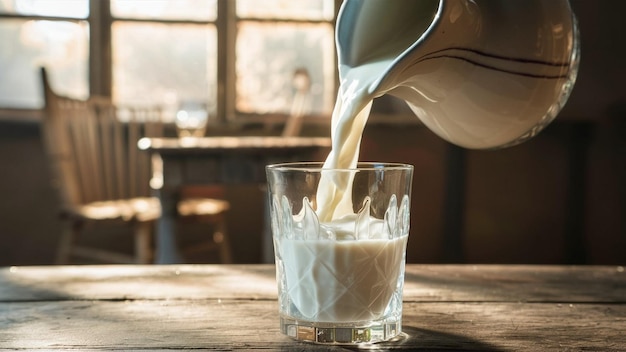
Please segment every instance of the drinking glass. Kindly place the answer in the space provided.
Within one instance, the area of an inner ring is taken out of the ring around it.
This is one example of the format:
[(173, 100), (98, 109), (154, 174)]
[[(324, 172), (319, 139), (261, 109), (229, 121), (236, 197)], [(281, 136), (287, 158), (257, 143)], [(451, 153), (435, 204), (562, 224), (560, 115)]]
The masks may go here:
[(179, 138), (197, 137), (203, 137), (206, 131), (206, 127), (208, 120), (208, 111), (205, 105), (198, 103), (183, 103), (177, 112), (175, 121)]
[(282, 333), (297, 340), (333, 344), (367, 344), (393, 339), (401, 333), (402, 301), (406, 247), (409, 233), (410, 205), (413, 165), (391, 163), (358, 163), (357, 168), (343, 169), (324, 168), (322, 163), (285, 163), (268, 165), (266, 169), (277, 278), (280, 328)]

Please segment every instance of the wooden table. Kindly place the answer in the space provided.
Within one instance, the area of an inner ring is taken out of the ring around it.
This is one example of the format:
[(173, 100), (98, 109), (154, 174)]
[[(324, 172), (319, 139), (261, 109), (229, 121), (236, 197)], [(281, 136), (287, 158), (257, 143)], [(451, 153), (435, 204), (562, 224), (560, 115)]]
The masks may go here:
[[(317, 158), (316, 153), (322, 150), (329, 150), (331, 144), (330, 138), (314, 137), (282, 137), (248, 136), (244, 137), (165, 138), (144, 138), (137, 143), (140, 149), (149, 151), (159, 158), (152, 159), (158, 164), (152, 167), (156, 171), (152, 184), (161, 203), (162, 215), (158, 221), (156, 229), (156, 250), (155, 263), (160, 264), (168, 264), (181, 263), (182, 259), (176, 246), (175, 221), (180, 190), (183, 185), (224, 184), (266, 184), (265, 166), (274, 163), (292, 161), (311, 161)], [(263, 257), (273, 257), (271, 236), (269, 232), (269, 225), (263, 239)]]
[[(340, 346), (324, 346), (294, 341), (279, 333), (274, 265), (194, 265), (130, 266), (77, 266), (13, 267), (0, 269), (0, 350), (100, 350), (167, 351), (184, 349), (290, 351), (351, 350)], [(626, 273), (623, 267), (599, 266), (407, 265), (404, 298), (403, 326), (406, 336), (398, 342), (379, 344), (379, 348), (386, 350), (557, 351), (626, 351)]]

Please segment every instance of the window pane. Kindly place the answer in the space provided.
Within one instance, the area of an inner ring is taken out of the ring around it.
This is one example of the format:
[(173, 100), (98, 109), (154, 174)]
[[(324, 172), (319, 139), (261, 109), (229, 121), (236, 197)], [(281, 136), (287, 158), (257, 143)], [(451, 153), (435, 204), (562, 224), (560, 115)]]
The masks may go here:
[(242, 18), (286, 19), (315, 20), (324, 20), (331, 21), (334, 17), (334, 0), (300, 0), (296, 1), (290, 0), (266, 0), (262, 1), (254, 0), (237, 0), (236, 6), (237, 10), (237, 15)]
[(198, 103), (206, 106), (210, 114), (215, 110), (217, 82), (216, 69), (216, 31), (213, 25), (185, 25), (115, 22), (112, 33), (113, 73), (113, 98), (116, 102), (124, 104), (171, 104), (172, 109), (183, 103)]
[(0, 0), (0, 12), (25, 15), (52, 16), (75, 18), (87, 18), (89, 14), (88, 0)]
[[(236, 107), (238, 111), (246, 113), (290, 113), (294, 102), (306, 102), (305, 113), (318, 114), (330, 114), (334, 100), (334, 81), (335, 69), (333, 29), (331, 24), (280, 24), (241, 22), (239, 26), (236, 51), (236, 72), (237, 76), (236, 87)], [(301, 85), (303, 76), (310, 75), (310, 86), (303, 87), (308, 99), (295, 99)]]
[(200, 1), (194, 0), (111, 0), (111, 12), (114, 17), (121, 18), (154, 19), (181, 20), (215, 21), (217, 15), (217, 11), (216, 0), (204, 0)]
[(6, 19), (0, 22), (0, 78), (0, 106), (15, 108), (43, 108), (43, 98), (38, 67), (44, 65), (48, 68), (51, 82), (56, 92), (81, 98), (86, 98), (88, 94), (87, 69), (88, 51), (88, 26), (86, 22), (76, 23), (61, 21), (43, 21), (12, 19)]

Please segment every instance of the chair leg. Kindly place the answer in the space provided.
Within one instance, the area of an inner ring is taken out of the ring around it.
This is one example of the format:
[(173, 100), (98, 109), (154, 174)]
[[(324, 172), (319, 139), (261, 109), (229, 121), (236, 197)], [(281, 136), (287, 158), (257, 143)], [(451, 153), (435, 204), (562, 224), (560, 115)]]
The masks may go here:
[(232, 257), (229, 240), (227, 235), (226, 228), (226, 223), (224, 217), (221, 215), (219, 220), (216, 224), (216, 228), (213, 237), (214, 241), (219, 247), (221, 262), (223, 264), (228, 264), (232, 263)]
[(135, 226), (135, 262), (138, 264), (149, 264), (152, 258), (151, 251), (152, 222), (138, 222)]
[(84, 223), (80, 220), (67, 219), (63, 221), (63, 226), (60, 241), (57, 250), (56, 258), (55, 262), (60, 265), (65, 264), (69, 264), (75, 239), (81, 231)]

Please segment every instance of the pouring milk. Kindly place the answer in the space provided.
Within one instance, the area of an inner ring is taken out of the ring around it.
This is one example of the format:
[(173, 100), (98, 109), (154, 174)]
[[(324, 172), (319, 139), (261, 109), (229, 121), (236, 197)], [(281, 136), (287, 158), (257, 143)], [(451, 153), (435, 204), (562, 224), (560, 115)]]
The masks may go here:
[[(382, 1), (344, 0), (339, 14), (336, 31), (340, 84), (331, 127), (332, 149), (324, 164), (325, 168), (353, 168), (357, 165), (362, 134), (369, 115), (373, 99), (384, 94), (390, 94), (404, 99), (424, 124), (441, 137), (463, 147), (484, 149), (514, 145), (534, 136), (556, 116), (569, 96), (577, 74), (579, 51), (576, 23), (567, 1), (530, 0), (516, 3), (454, 0)], [(369, 255), (367, 247), (384, 248), (386, 257), (404, 256), (408, 227), (404, 235), (390, 239), (372, 237), (364, 242), (354, 235), (332, 241), (303, 239), (281, 240), (280, 249), (286, 267), (297, 268), (290, 274), (292, 281), (305, 275), (310, 266), (306, 262), (317, 261), (316, 265), (329, 267), (336, 271), (365, 271), (370, 268), (336, 267), (336, 258), (319, 255), (330, 250), (334, 255), (349, 258)], [(379, 276), (371, 277), (371, 282), (388, 282), (375, 309), (364, 315), (362, 307), (350, 305), (348, 299), (356, 293), (336, 291), (337, 272), (329, 272), (315, 280), (333, 288), (333, 292), (316, 291), (318, 297), (310, 297), (303, 289), (291, 289), (290, 298), (306, 318), (317, 321), (352, 321), (379, 318), (396, 287), (399, 271), (388, 265)], [(351, 192), (352, 177), (323, 177), (318, 189), (316, 215), (321, 226), (332, 229), (340, 225), (344, 229), (356, 228)], [(345, 303), (337, 311), (321, 311), (321, 307), (332, 300)], [(381, 220), (371, 218), (372, 228), (376, 229)], [(362, 288), (357, 295), (364, 295)]]
[[(337, 22), (336, 37), (340, 82), (340, 86), (331, 124), (332, 149), (324, 165), (329, 168), (354, 168), (358, 160), (361, 139), (373, 99), (387, 93), (403, 98), (426, 126), (450, 142), (469, 148), (493, 148), (514, 145), (534, 136), (554, 118), (568, 99), (577, 74), (579, 50), (576, 22), (567, 1), (530, 0), (516, 6), (500, 2), (451, 0), (387, 1), (345, 0), (342, 5)], [(349, 193), (351, 179), (325, 179), (317, 196), (320, 221), (328, 221), (353, 213)]]

